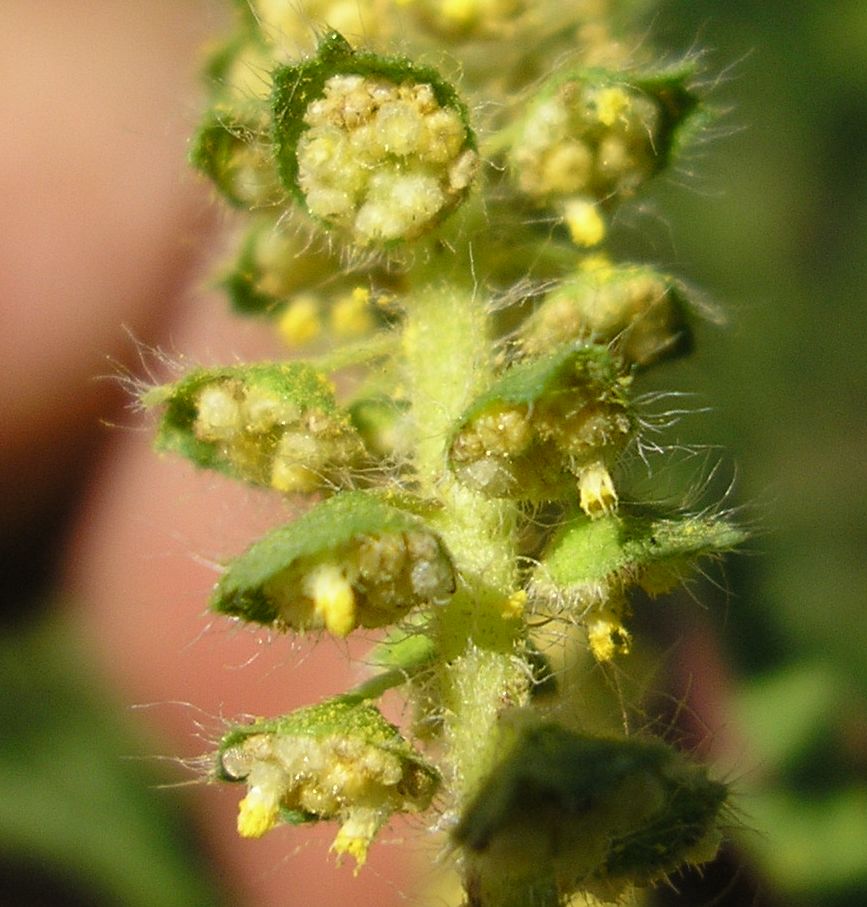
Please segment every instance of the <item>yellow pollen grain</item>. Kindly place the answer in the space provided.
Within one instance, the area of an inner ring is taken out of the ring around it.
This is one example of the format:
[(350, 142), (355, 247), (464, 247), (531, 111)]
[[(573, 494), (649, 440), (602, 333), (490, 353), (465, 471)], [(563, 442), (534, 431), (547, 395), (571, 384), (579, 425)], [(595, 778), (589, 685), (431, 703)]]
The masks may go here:
[(346, 338), (360, 336), (371, 331), (373, 324), (369, 305), (370, 299), (370, 291), (363, 287), (356, 287), (351, 293), (337, 300), (334, 305), (331, 312), (331, 327), (336, 336)]
[(237, 823), (237, 829), (240, 836), (246, 838), (259, 838), (276, 825), (278, 816), (278, 807), (276, 803), (267, 803), (259, 794), (256, 788), (252, 788), (248, 795), (240, 801)]
[(523, 616), (524, 611), (527, 600), (527, 592), (524, 590), (516, 590), (505, 600), (501, 615), (506, 619), (517, 619)]
[(598, 120), (601, 124), (609, 127), (614, 125), (618, 118), (629, 110), (631, 103), (629, 96), (622, 88), (612, 86), (600, 91), (596, 98), (596, 111)]
[(304, 295), (295, 298), (288, 306), (278, 321), (278, 332), (286, 344), (291, 347), (299, 346), (309, 343), (318, 337), (322, 329), (318, 303), (314, 296)]
[(573, 199), (566, 204), (564, 210), (564, 219), (574, 243), (579, 246), (588, 248), (598, 245), (605, 239), (607, 230), (605, 222), (596, 205), (591, 202), (581, 199)]
[(356, 627), (356, 602), (354, 593), (351, 585), (339, 567), (333, 564), (323, 564), (316, 568), (308, 577), (306, 584), (310, 590), (315, 612), (320, 616), (327, 630), (335, 636), (344, 637)]

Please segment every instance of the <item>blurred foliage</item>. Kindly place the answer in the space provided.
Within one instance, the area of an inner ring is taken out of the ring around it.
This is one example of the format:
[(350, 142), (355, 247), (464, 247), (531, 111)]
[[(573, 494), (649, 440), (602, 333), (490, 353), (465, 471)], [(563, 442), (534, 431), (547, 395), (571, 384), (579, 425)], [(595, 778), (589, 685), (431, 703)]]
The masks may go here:
[(734, 502), (746, 506), (755, 534), (751, 553), (731, 560), (725, 576), (731, 595), (718, 624), (731, 663), (739, 672), (739, 693), (732, 709), (748, 748), (740, 764), (743, 822), (749, 829), (738, 836), (771, 889), (788, 905), (867, 904), (867, 620), (864, 607), (867, 588), (867, 421), (863, 416), (867, 387), (867, 299), (867, 4), (860, 0), (817, 3), (806, 0), (737, 0), (724, 4), (700, 0), (667, 0), (653, 23), (661, 46), (708, 48), (704, 61), (713, 100), (722, 114), (682, 185), (660, 185), (657, 198), (667, 217), (647, 254), (657, 262), (670, 256), (677, 270), (716, 300), (729, 318), (723, 331), (708, 325), (696, 358), (679, 365), (678, 384), (712, 403), (714, 411), (689, 418), (683, 429), (693, 438), (713, 439), (737, 465)]
[(184, 802), (179, 790), (159, 791), (156, 786), (166, 778), (154, 770), (154, 745), (135, 739), (117, 706), (84, 667), (85, 658), (69, 627), (57, 618), (2, 635), (0, 642), (0, 877), (3, 881), (3, 903), (25, 906), (50, 903), (56, 907), (71, 903), (133, 907), (203, 907), (224, 903), (203, 871), (184, 814)]

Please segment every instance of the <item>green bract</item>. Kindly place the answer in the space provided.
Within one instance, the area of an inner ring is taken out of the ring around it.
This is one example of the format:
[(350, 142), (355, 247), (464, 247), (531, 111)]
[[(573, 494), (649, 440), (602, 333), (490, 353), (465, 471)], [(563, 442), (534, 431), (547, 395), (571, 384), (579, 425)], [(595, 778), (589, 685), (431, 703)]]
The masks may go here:
[(354, 51), (342, 36), (332, 30), (323, 37), (316, 57), (295, 66), (282, 67), (275, 72), (273, 96), (274, 144), (281, 180), (316, 219), (345, 232), (359, 245), (379, 244), (415, 238), (433, 227), (465, 197), (479, 161), (465, 108), (452, 87), (432, 69), (418, 66), (404, 58), (388, 58), (362, 51)]
[(347, 492), (320, 503), (299, 519), (270, 533), (232, 562), (216, 587), (210, 603), (213, 610), (280, 629), (302, 630), (323, 627), (342, 637), (358, 626), (373, 627), (393, 623), (417, 605), (445, 601), (455, 589), (455, 576), (450, 557), (438, 538), (416, 514), (391, 506), (371, 493)]
[(263, 208), (274, 205), (280, 201), (284, 193), (277, 180), (272, 161), (267, 130), (263, 135), (261, 123), (253, 119), (239, 117), (237, 113), (226, 105), (217, 105), (208, 113), (195, 136), (190, 153), (190, 160), (194, 167), (209, 177), (226, 200), (236, 207), (247, 208)]
[(428, 808), (439, 784), (439, 774), (371, 704), (337, 698), (284, 715), (233, 728), (222, 738), (215, 759), (214, 777), (221, 781), (246, 783), (249, 791), (239, 807), (238, 830), (244, 837), (259, 837), (280, 821), (295, 825), (320, 820), (338, 820), (343, 824), (332, 848), (339, 853), (351, 853), (359, 864), (364, 862), (368, 845), (381, 826), (396, 812), (419, 811)]
[(466, 809), (452, 835), (493, 891), (500, 885), (508, 886), (553, 876), (561, 896), (580, 887), (615, 900), (630, 884), (646, 884), (684, 862), (703, 860), (719, 846), (718, 818), (727, 796), (725, 785), (709, 780), (705, 769), (692, 764), (662, 742), (637, 738), (607, 739), (577, 734), (551, 722), (522, 729)]
[(269, 486), (284, 492), (307, 492), (323, 487), (350, 484), (352, 470), (364, 464), (363, 444), (344, 413), (336, 405), (331, 384), (310, 365), (297, 362), (280, 364), (270, 363), (194, 370), (177, 382), (152, 389), (141, 398), (145, 406), (164, 406), (156, 440), (157, 448), (182, 454), (199, 466), (216, 469), (253, 483)]
[(652, 596), (668, 592), (681, 583), (702, 557), (717, 556), (741, 543), (745, 537), (744, 533), (722, 518), (698, 516), (672, 517), (624, 512), (592, 520), (580, 513), (567, 520), (553, 537), (532, 576), (530, 590), (535, 609), (546, 614), (558, 614), (585, 626), (591, 651), (603, 663), (630, 650), (631, 637), (624, 623), (630, 611), (625, 592), (637, 584)]
[(745, 541), (745, 533), (725, 519), (712, 516), (692, 516), (668, 517), (650, 512), (621, 512), (592, 521), (582, 514), (576, 514), (560, 527), (543, 554), (533, 576), (532, 591), (540, 598), (567, 603), (582, 608), (603, 601), (610, 595), (637, 584), (651, 595), (662, 594), (679, 585), (700, 558), (722, 554)]

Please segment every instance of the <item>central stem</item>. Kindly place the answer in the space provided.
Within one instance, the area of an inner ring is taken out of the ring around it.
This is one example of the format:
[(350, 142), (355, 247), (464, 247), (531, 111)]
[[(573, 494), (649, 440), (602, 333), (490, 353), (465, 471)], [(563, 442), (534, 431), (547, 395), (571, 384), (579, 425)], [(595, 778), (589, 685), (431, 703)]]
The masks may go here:
[[(489, 385), (493, 372), (489, 317), (485, 304), (470, 286), (443, 279), (432, 279), (415, 290), (408, 307), (404, 344), (415, 431), (415, 467), (421, 495), (442, 505), (432, 520), (452, 555), (459, 578), (457, 593), (437, 615), (441, 695), (449, 781), (449, 810), (459, 816), (493, 766), (498, 753), (498, 720), (505, 709), (526, 704), (529, 688), (526, 667), (519, 653), (523, 639), (522, 596), (517, 590), (516, 543), (517, 508), (513, 501), (489, 499), (457, 482), (448, 465), (448, 453), (455, 426), (473, 399)], [(499, 907), (501, 898), (485, 899), (485, 907)]]

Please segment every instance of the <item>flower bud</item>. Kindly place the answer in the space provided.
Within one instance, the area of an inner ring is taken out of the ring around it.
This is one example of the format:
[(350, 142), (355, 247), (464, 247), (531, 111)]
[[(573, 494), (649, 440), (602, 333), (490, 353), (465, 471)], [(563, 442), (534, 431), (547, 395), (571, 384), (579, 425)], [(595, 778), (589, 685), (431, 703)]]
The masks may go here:
[(242, 479), (288, 493), (312, 491), (327, 486), (350, 484), (351, 472), (364, 464), (364, 447), (346, 415), (337, 408), (331, 386), (321, 374), (302, 362), (196, 369), (176, 383), (155, 388), (141, 398), (145, 406), (162, 405), (166, 408), (160, 421), (155, 444), (158, 450), (171, 450), (187, 457), (199, 466), (217, 469)]
[(541, 723), (521, 729), (465, 811), (452, 835), (485, 890), (552, 879), (561, 893), (588, 891), (615, 901), (629, 886), (646, 884), (662, 877), (686, 862), (711, 859), (719, 843), (718, 818), (727, 796), (726, 785), (710, 780), (704, 768), (691, 763), (663, 742), (636, 738), (597, 738), (576, 733), (552, 723)]
[(574, 494), (574, 478), (578, 479), (581, 506), (593, 516), (614, 509), (617, 499), (608, 469), (631, 437), (634, 421), (626, 402), (625, 387), (606, 348), (569, 346), (546, 358), (514, 364), (463, 415), (450, 447), (450, 463), (461, 480), (491, 496), (535, 500), (559, 500)]
[(416, 238), (429, 230), (464, 199), (474, 178), (478, 161), (474, 139), (467, 123), (467, 112), (452, 88), (433, 70), (418, 67), (406, 60), (353, 51), (340, 35), (332, 31), (322, 40), (317, 57), (296, 66), (280, 68), (274, 75), (274, 136), (281, 177), (288, 190), (293, 191), (317, 220), (346, 234), (359, 246), (379, 245)]
[(537, 356), (577, 340), (608, 345), (626, 367), (646, 367), (658, 361), (688, 352), (691, 345), (691, 332), (686, 319), (687, 304), (683, 288), (675, 280), (648, 267), (599, 264), (568, 280), (546, 295), (539, 307), (521, 326), (519, 344), (524, 355)]
[(235, 727), (223, 737), (216, 755), (214, 775), (216, 780), (247, 783), (247, 793), (239, 807), (238, 830), (241, 837), (259, 837), (279, 823), (298, 824), (322, 820), (337, 820), (342, 824), (332, 847), (337, 854), (350, 853), (359, 867), (365, 862), (368, 847), (377, 832), (395, 812), (417, 812), (428, 808), (439, 783), (439, 774), (371, 704), (337, 698), (273, 719), (260, 720), (249, 725)]
[(606, 203), (631, 196), (648, 179), (667, 165), (681, 127), (696, 105), (696, 98), (686, 86), (689, 70), (639, 76), (595, 69), (555, 75), (531, 102), (510, 150), (510, 166), (517, 189), (542, 205), (557, 199), (581, 198)]
[(582, 514), (575, 514), (563, 523), (541, 556), (530, 583), (530, 595), (535, 610), (565, 616), (586, 626), (590, 648), (598, 660), (607, 661), (629, 650), (629, 634), (623, 624), (629, 612), (625, 592), (637, 585), (650, 595), (664, 594), (679, 585), (695, 568), (699, 559), (717, 556), (743, 542), (746, 534), (721, 517), (703, 516), (664, 517), (658, 513), (621, 512), (593, 520)]
[(370, 493), (348, 491), (320, 503), (302, 517), (271, 532), (231, 563), (211, 596), (212, 610), (282, 629), (304, 630), (322, 628), (341, 638), (359, 626), (376, 627), (394, 623), (419, 605), (443, 602), (455, 591), (455, 574), (450, 558), (438, 537), (416, 515), (386, 504)]

